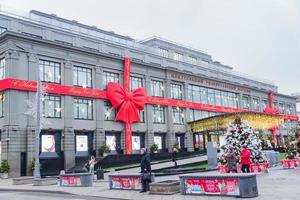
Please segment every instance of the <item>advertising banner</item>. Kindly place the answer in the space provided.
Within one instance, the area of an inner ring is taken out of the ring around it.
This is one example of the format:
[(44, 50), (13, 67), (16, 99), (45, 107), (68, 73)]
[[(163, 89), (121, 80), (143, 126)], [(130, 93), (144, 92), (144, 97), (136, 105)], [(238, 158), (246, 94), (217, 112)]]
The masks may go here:
[(41, 140), (41, 145), (42, 149), (40, 150), (43, 152), (49, 153), (51, 152), (55, 152), (55, 136), (53, 135), (42, 135)]
[(158, 147), (158, 149), (162, 149), (162, 137), (160, 136), (154, 136), (154, 142)]
[(140, 136), (132, 136), (132, 140), (133, 144), (132, 146), (132, 150), (140, 150)]
[(64, 186), (81, 186), (81, 183), (80, 176), (73, 176), (75, 177), (69, 176), (61, 176), (62, 182), (61, 180), (61, 185)]
[(114, 177), (111, 179), (112, 183), (112, 189), (116, 189), (133, 190), (140, 190), (141, 188), (141, 178), (139, 177)]
[(116, 136), (106, 136), (106, 146), (109, 146), (111, 151), (115, 151), (116, 149)]
[(228, 195), (239, 196), (240, 194), (238, 183), (238, 179), (223, 179), (219, 178), (221, 179), (186, 179), (185, 185), (186, 193), (189, 194), (201, 194)]
[(77, 135), (76, 138), (76, 151), (88, 151), (88, 136), (82, 135)]

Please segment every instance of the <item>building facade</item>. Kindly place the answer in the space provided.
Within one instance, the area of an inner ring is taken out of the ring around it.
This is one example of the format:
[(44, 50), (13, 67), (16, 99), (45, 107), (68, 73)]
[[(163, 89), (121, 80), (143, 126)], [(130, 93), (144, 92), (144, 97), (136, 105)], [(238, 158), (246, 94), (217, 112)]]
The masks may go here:
[(108, 82), (118, 82), (123, 85), (123, 62), (125, 55), (131, 58), (130, 90), (145, 87), (147, 94), (147, 102), (143, 111), (139, 112), (140, 122), (133, 124), (132, 130), (133, 152), (137, 153), (142, 146), (148, 148), (155, 143), (161, 151), (171, 151), (173, 145), (177, 144), (182, 151), (204, 150), (206, 141), (218, 142), (218, 136), (192, 135), (187, 131), (186, 122), (228, 112), (236, 112), (245, 110), (261, 112), (269, 105), (269, 91), (274, 93), (274, 107), (278, 107), (286, 122), (277, 133), (287, 132), (293, 121), (298, 120), (296, 116), (296, 98), (277, 93), (277, 88), (273, 83), (237, 73), (232, 68), (213, 61), (210, 54), (155, 37), (138, 42), (131, 38), (61, 18), (33, 10), (25, 17), (8, 12), (0, 11), (0, 89), (1, 93), (0, 104), (1, 159), (7, 159), (12, 169), (10, 174), (12, 177), (30, 174), (34, 153), (35, 124), (34, 113), (36, 81), (39, 73), (47, 93), (42, 99), (42, 113), (45, 118), (41, 133), (40, 159), (42, 164), (42, 171), (47, 172), (73, 168), (77, 159), (98, 154), (97, 149), (103, 145), (109, 146), (112, 153), (122, 154), (125, 148), (124, 127), (123, 123), (113, 121), (117, 112), (106, 98), (105, 91)]

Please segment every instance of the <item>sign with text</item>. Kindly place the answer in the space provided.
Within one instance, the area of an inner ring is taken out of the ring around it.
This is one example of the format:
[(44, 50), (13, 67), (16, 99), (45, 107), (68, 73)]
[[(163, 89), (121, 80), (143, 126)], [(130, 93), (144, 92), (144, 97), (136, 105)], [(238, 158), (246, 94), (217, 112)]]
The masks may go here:
[(113, 177), (111, 180), (111, 188), (113, 189), (117, 189), (134, 190), (140, 190), (141, 188), (141, 178), (139, 177)]
[(55, 136), (53, 135), (42, 135), (41, 140), (41, 145), (42, 149), (40, 150), (43, 152), (49, 153), (51, 152), (55, 152)]
[(80, 176), (61, 176), (61, 186), (81, 186), (81, 180)]
[(76, 138), (76, 151), (88, 151), (88, 136), (82, 135), (77, 135)]
[(203, 179), (189, 178), (191, 179), (186, 179), (185, 184), (185, 193), (188, 194), (203, 194), (224, 195), (228, 195), (239, 196), (240, 194), (238, 182), (238, 179), (224, 179), (220, 178), (216, 179)]

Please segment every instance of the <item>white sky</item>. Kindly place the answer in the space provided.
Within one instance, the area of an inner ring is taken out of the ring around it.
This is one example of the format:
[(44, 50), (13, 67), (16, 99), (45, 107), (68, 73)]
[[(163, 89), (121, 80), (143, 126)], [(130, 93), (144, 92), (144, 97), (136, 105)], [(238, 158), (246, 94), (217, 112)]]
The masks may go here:
[(99, 28), (130, 36), (135, 39), (143, 39), (155, 35), (208, 52), (214, 59), (224, 64), (232, 66), (237, 71), (250, 74), (254, 76), (271, 80), (278, 86), (280, 93), (288, 94), (300, 91), (300, 1), (296, 0), (106, 0), (6, 0), (0, 0), (0, 4), (26, 11), (33, 9), (48, 13), (53, 13), (58, 16), (90, 25), (95, 25)]

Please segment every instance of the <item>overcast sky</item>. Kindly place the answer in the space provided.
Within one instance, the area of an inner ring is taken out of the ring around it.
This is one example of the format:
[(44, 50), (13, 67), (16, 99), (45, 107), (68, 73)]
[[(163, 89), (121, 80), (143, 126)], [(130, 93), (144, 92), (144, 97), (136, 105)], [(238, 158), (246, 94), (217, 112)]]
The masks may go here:
[(155, 35), (208, 52), (216, 60), (224, 64), (232, 66), (234, 70), (272, 81), (278, 86), (280, 93), (288, 94), (300, 91), (300, 0), (294, 0), (106, 0), (0, 0), (1, 4), (21, 10), (28, 11), (32, 9), (54, 14), (58, 16), (90, 25), (95, 25), (99, 28), (129, 36), (139, 40)]

